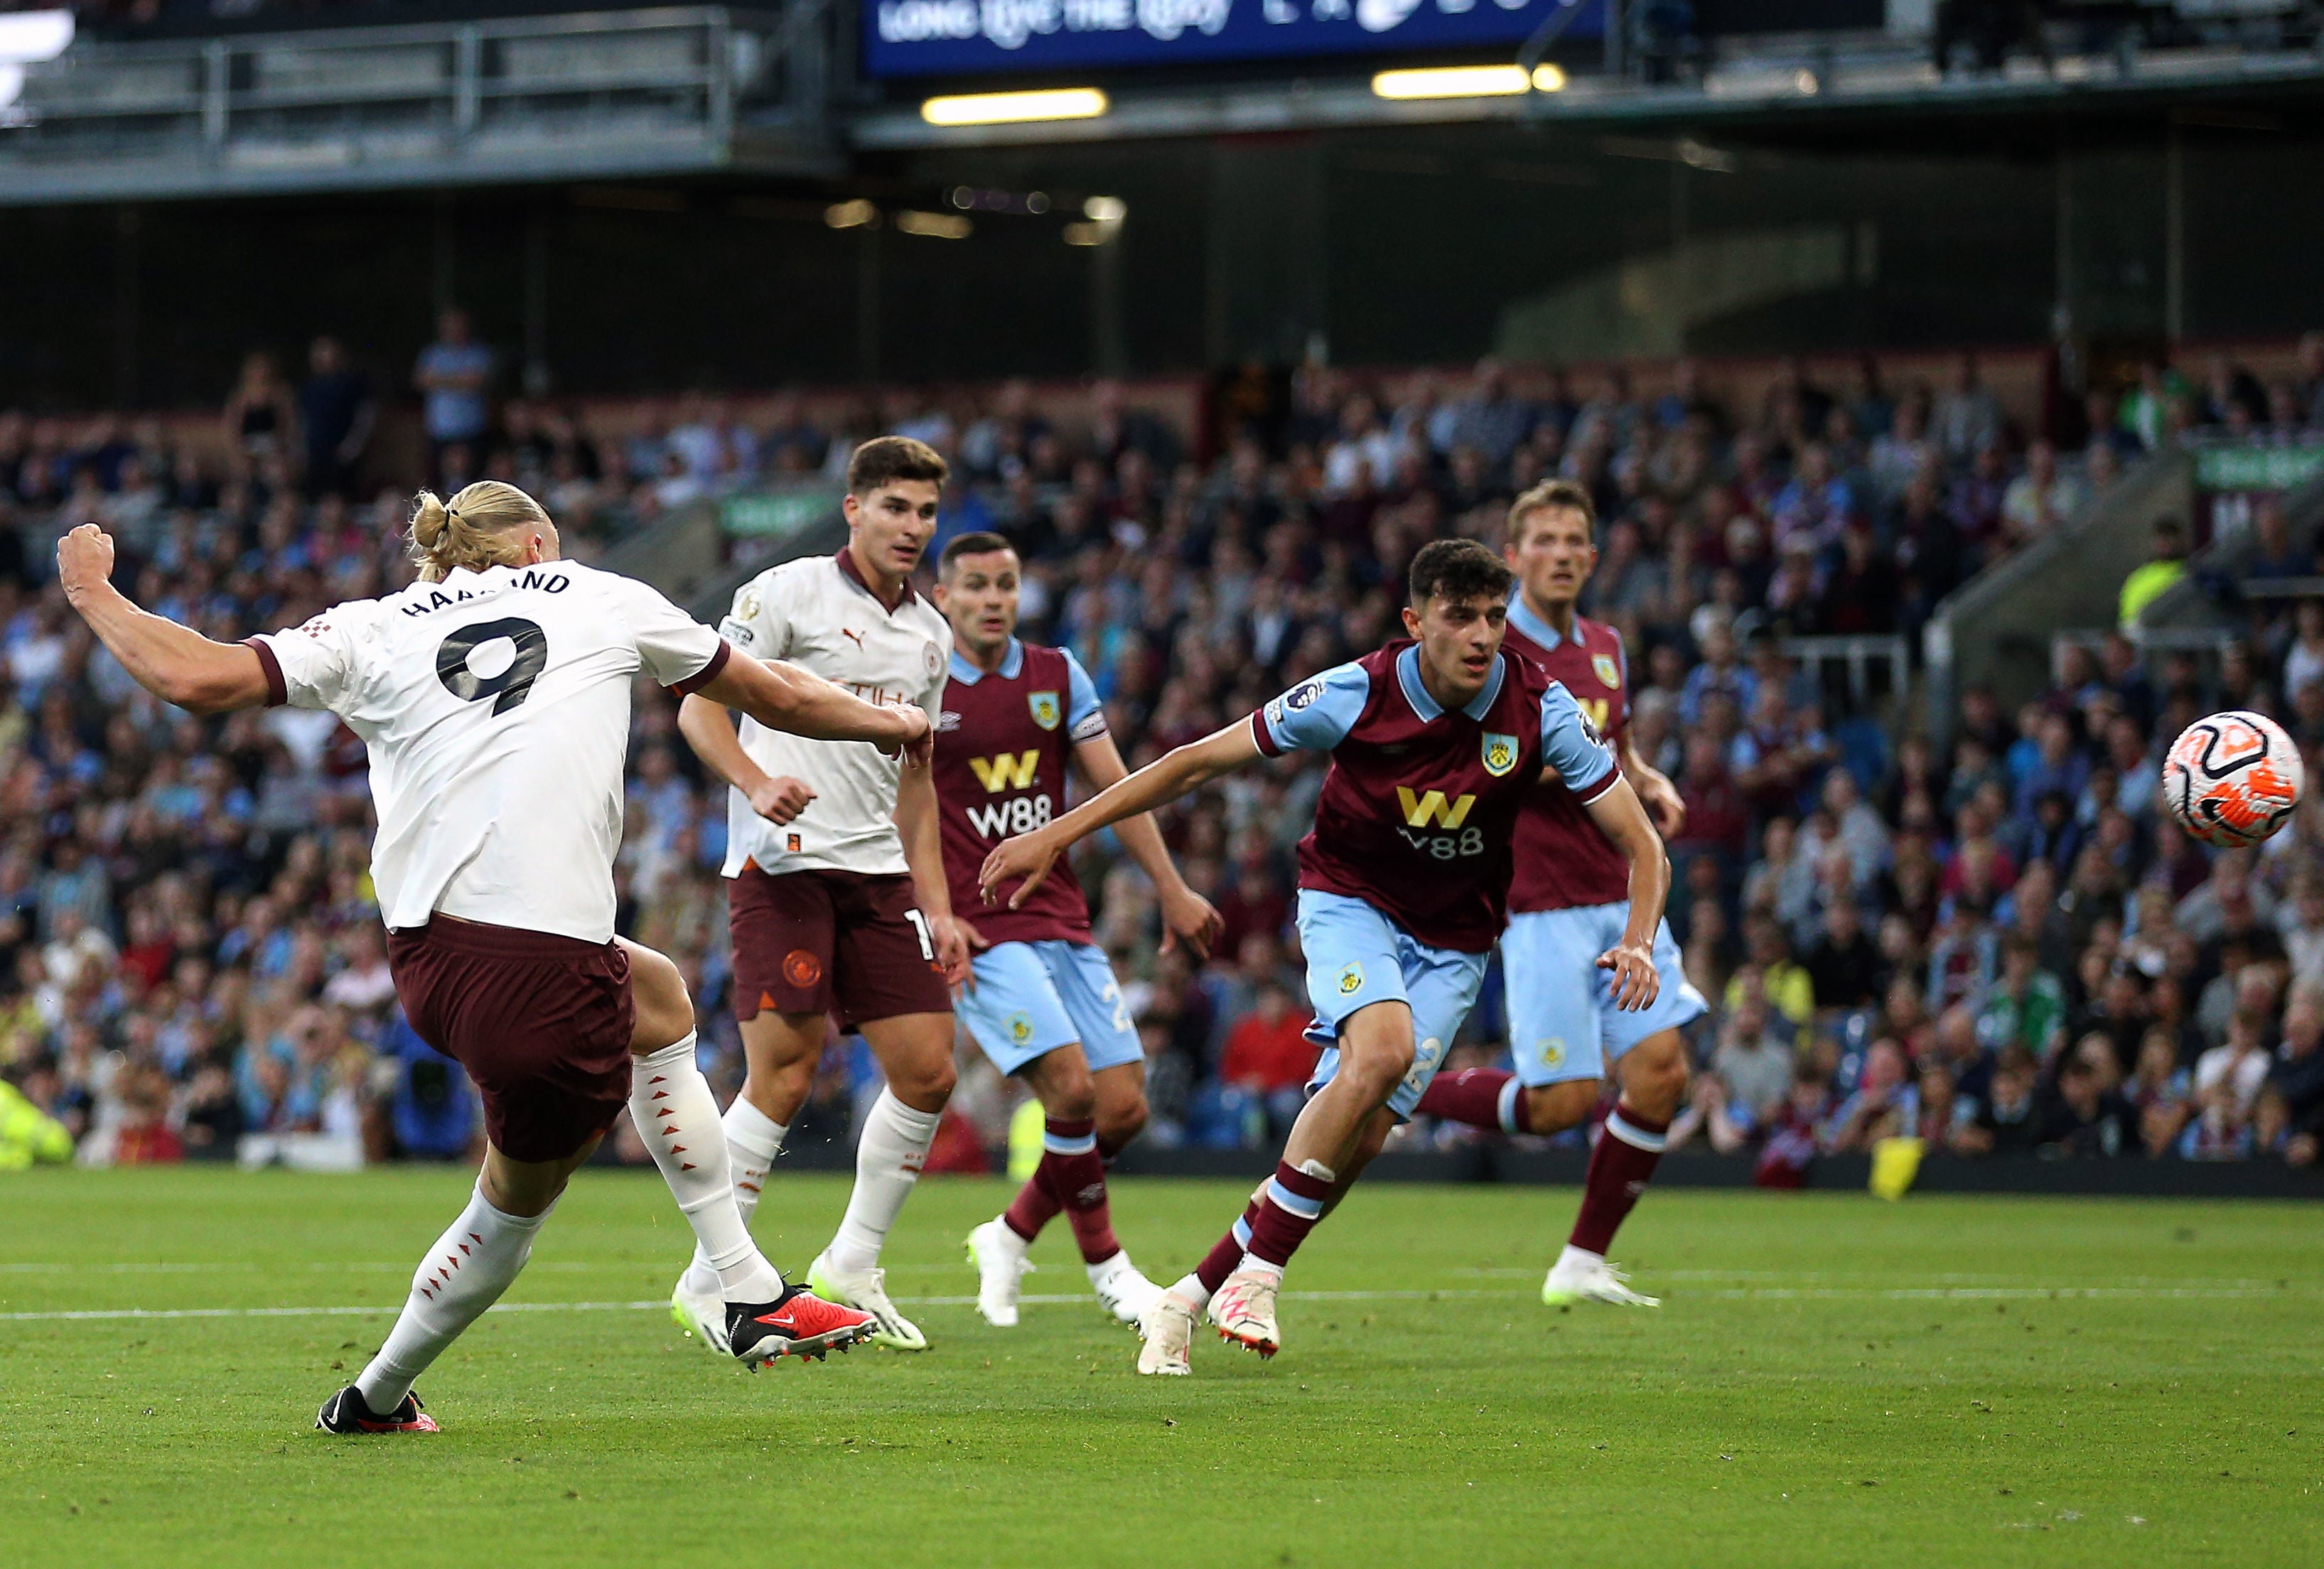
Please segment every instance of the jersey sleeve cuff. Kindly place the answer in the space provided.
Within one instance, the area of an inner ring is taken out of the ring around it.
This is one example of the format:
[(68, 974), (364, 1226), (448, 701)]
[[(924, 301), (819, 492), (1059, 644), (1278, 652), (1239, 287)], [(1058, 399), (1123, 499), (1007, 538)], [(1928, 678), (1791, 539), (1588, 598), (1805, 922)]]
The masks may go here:
[(271, 707), (286, 706), (288, 699), (287, 682), (277, 655), (263, 636), (254, 635), (244, 640), (244, 645), (253, 650), (259, 658), (265, 681), (267, 693), (264, 706)]
[(1272, 734), (1263, 709), (1254, 710), (1250, 715), (1250, 723), (1256, 744), (1261, 755), (1271, 758), (1282, 756), (1284, 750), (1277, 742)]
[(670, 686), (668, 690), (680, 697), (691, 696), (715, 678), (733, 655), (733, 645), (722, 636), (715, 651), (703, 668), (694, 675)]
[(1600, 779), (1589, 785), (1572, 791), (1574, 798), (1585, 807), (1601, 798), (1614, 788), (1622, 777), (1619, 766), (1609, 766)]

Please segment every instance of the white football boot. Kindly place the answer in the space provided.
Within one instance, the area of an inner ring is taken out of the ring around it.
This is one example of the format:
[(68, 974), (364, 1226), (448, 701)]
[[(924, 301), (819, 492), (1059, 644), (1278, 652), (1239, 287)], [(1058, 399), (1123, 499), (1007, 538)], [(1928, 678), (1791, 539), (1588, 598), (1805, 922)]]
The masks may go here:
[(884, 1288), (884, 1269), (877, 1268), (855, 1272), (840, 1272), (831, 1266), (827, 1252), (818, 1255), (808, 1270), (809, 1289), (824, 1298), (871, 1315), (880, 1326), (869, 1338), (872, 1343), (899, 1351), (914, 1352), (927, 1350), (928, 1341), (918, 1327), (899, 1313)]
[(1101, 1304), (1117, 1321), (1134, 1327), (1141, 1324), (1145, 1312), (1161, 1294), (1161, 1288), (1143, 1276), (1122, 1250), (1101, 1263), (1084, 1266), (1089, 1281)]
[(1208, 1316), (1222, 1338), (1257, 1352), (1263, 1360), (1271, 1358), (1279, 1350), (1280, 1341), (1276, 1314), (1279, 1280), (1239, 1268), (1222, 1285), (1209, 1305)]
[(1139, 1322), (1139, 1333), (1142, 1342), (1136, 1370), (1142, 1376), (1185, 1376), (1190, 1373), (1190, 1348), (1199, 1309), (1171, 1290), (1159, 1291)]
[(1022, 1277), (1037, 1269), (1027, 1256), (1028, 1244), (998, 1217), (975, 1227), (964, 1241), (968, 1261), (979, 1271), (978, 1310), (990, 1326), (1010, 1329), (1019, 1323), (1019, 1301)]
[(1605, 1259), (1568, 1246), (1548, 1273), (1541, 1293), (1545, 1306), (1563, 1307), (1580, 1302), (1596, 1302), (1619, 1306), (1659, 1307), (1659, 1298), (1635, 1292), (1627, 1285), (1628, 1276), (1610, 1266)]

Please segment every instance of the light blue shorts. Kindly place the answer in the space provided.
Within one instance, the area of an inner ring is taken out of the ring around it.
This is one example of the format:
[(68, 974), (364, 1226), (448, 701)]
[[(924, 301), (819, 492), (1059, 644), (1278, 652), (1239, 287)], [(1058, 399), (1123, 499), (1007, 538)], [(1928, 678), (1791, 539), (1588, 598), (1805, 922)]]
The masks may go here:
[(1308, 991), (1315, 1016), (1305, 1033), (1324, 1048), (1310, 1082), (1311, 1091), (1331, 1082), (1340, 1063), (1336, 1042), (1345, 1020), (1364, 1007), (1382, 1001), (1404, 1001), (1413, 1013), (1415, 1064), (1388, 1103), (1399, 1119), (1409, 1119), (1475, 1000), (1485, 974), (1489, 956), (1421, 945), (1371, 904), (1351, 897), (1302, 889), (1297, 897), (1297, 927), (1305, 957)]
[(1003, 1074), (1013, 1075), (1050, 1051), (1078, 1042), (1092, 1071), (1142, 1061), (1142, 1048), (1118, 983), (1103, 952), (1093, 944), (1052, 940), (1001, 943), (975, 955), (971, 963), (973, 984), (955, 1004), (955, 1011), (984, 1053)]
[(1656, 932), (1653, 955), (1661, 986), (1655, 1002), (1639, 1011), (1624, 1011), (1615, 1005), (1611, 972), (1596, 969), (1596, 959), (1619, 942), (1628, 918), (1627, 903), (1515, 914), (1500, 941), (1514, 1066), (1520, 1080), (1531, 1087), (1604, 1076), (1607, 1066), (1646, 1037), (1689, 1023), (1706, 1012), (1706, 1001), (1683, 974), (1681, 952), (1665, 920)]

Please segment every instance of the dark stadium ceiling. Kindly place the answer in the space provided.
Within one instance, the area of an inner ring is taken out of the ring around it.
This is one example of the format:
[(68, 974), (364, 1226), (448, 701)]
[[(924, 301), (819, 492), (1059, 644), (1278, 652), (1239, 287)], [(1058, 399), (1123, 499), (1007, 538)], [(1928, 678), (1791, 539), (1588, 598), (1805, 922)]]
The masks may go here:
[[(2077, 142), (2153, 134), (2160, 125), (2301, 133), (2324, 118), (2324, 53), (2283, 42), (2061, 57), (2052, 70), (2018, 60), (1997, 74), (1938, 76), (1921, 41), (1866, 30), (1721, 37), (1697, 79), (1663, 87), (1606, 69), (1599, 40), (1517, 63), (1504, 40), (1496, 56), (1380, 53), (1053, 74), (1056, 69), (1000, 79), (846, 79), (839, 17), (818, 0), (799, 0), (785, 12), (699, 6), (138, 40), (79, 40), (59, 59), (23, 66), (21, 92), (0, 108), (0, 205), (681, 178), (821, 182), (861, 179), (884, 156), (939, 151), (1496, 124), (1638, 138), (1642, 144), (1919, 149), (2055, 144), (2064, 125)], [(1047, 90), (1052, 119), (993, 124), (992, 90)], [(1434, 96), (1446, 68), (1468, 74), (1455, 96)]]

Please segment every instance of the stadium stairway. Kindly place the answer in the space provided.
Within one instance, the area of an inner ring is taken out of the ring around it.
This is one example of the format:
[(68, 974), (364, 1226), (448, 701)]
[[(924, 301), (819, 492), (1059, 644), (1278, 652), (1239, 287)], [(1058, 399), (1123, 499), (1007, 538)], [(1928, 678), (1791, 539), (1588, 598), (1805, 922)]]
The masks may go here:
[[(2324, 586), (2324, 578), (2280, 578), (2259, 584), (2246, 577), (2246, 570), (2256, 556), (2258, 540), (2250, 527), (2218, 528), (2211, 541), (2190, 559), (2187, 575), (2148, 605), (2138, 618), (2141, 632), (2166, 637), (2214, 632), (2224, 638), (2238, 628), (2250, 598), (2312, 595)], [(2324, 527), (2324, 474), (2282, 492), (2280, 501), (2292, 540), (2312, 542)]]
[(2130, 571), (2149, 557), (2153, 526), (2165, 517), (2190, 518), (2195, 497), (2194, 461), (2184, 454), (2150, 456), (2127, 469), (2118, 482), (2056, 531), (1981, 573), (1941, 603), (1923, 632), (1925, 709), (1930, 733), (1941, 746), (1948, 743), (1960, 693), (1979, 683), (1992, 688), (2006, 714), (2047, 688), (2053, 638), (2061, 632), (2101, 632), (2116, 624), (2120, 586)]
[(696, 617), (715, 624), (725, 614), (740, 585), (771, 565), (817, 550), (835, 550), (844, 538), (844, 526), (826, 486), (796, 494), (807, 505), (788, 507), (783, 526), (742, 537), (741, 548), (730, 552), (729, 544), (738, 537), (733, 522), (736, 509), (777, 499), (757, 494), (691, 503), (613, 544), (596, 562), (600, 567), (649, 582)]

